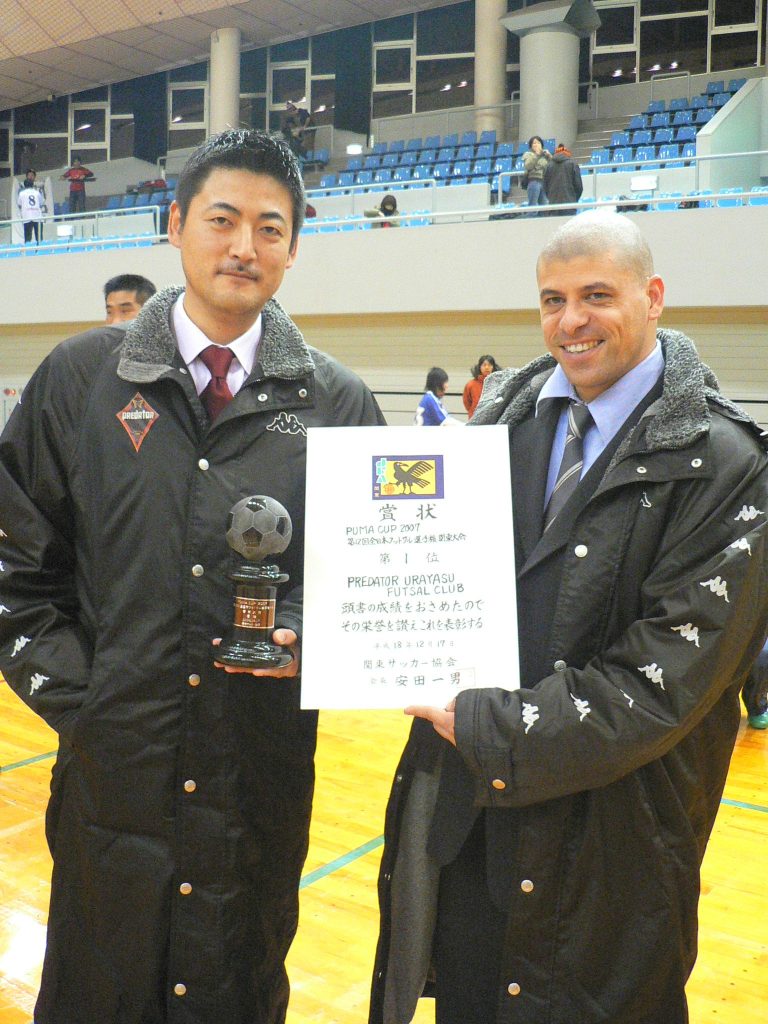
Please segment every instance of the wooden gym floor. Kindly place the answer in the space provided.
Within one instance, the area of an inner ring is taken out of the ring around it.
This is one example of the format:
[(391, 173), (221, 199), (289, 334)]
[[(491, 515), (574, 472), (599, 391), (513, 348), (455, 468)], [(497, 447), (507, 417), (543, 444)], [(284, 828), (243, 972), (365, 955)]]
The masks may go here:
[[(300, 926), (288, 963), (293, 988), (288, 1024), (364, 1024), (367, 1016), (370, 971), (377, 932), (376, 881), (384, 808), (392, 774), (410, 724), (400, 712), (321, 713), (317, 788), (309, 854), (302, 883)], [(743, 720), (726, 790), (704, 866), (700, 921), (700, 956), (688, 988), (692, 1024), (764, 1024), (768, 1019), (768, 733), (746, 729)], [(43, 834), (43, 819), (56, 736), (15, 697), (0, 679), (0, 1024), (30, 1024), (44, 947), (50, 864)], [(415, 1021), (422, 1024), (435, 1020), (430, 1002), (422, 1001)]]

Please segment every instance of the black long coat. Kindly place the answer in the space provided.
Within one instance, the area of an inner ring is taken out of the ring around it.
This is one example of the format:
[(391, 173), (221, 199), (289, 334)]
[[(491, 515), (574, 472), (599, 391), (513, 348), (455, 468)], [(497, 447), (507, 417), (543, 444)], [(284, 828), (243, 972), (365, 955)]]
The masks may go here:
[[(535, 399), (555, 363), (546, 356), (520, 371), (492, 374), (472, 423), (503, 422), (510, 426), (522, 683), (520, 690), (465, 690), (457, 699), (455, 725), (458, 755), (424, 722), (416, 721), (396, 775), (388, 808), (379, 888), (382, 921), (372, 993), (370, 1024), (407, 1024), (428, 971), (438, 869), (426, 852), (431, 820), (442, 822), (441, 844), (449, 846), (454, 823), (473, 808), (485, 810), (489, 889), (498, 905), (509, 909), (509, 922), (499, 975), (497, 1024), (685, 1024), (684, 986), (695, 959), (700, 864), (721, 796), (739, 721), (739, 688), (764, 639), (768, 608), (768, 462), (765, 439), (747, 418), (718, 395), (715, 382), (686, 337), (661, 330), (666, 362), (663, 393), (626, 436), (588, 498), (580, 490), (541, 539), (544, 485), (551, 440), (532, 417)], [(504, 675), (504, 638), (499, 638), (500, 678)], [(556, 588), (548, 567), (559, 558)]]
[(299, 680), (230, 676), (213, 667), (211, 639), (225, 634), (232, 622), (231, 553), (224, 539), (228, 510), (243, 496), (266, 493), (284, 505), (293, 519), (293, 540), (279, 564), (291, 577), (279, 594), (276, 623), (301, 631), (305, 449), (308, 426), (380, 424), (379, 407), (360, 380), (329, 357), (309, 348), (276, 301), (265, 306), (263, 336), (252, 375), (210, 429), (168, 324), (175, 289), (153, 298), (125, 334), (105, 327), (61, 343), (33, 377), (0, 440), (1, 603), (11, 612), (0, 617), (0, 666), (10, 685), (61, 734), (47, 825), (54, 862), (48, 943), (35, 1024), (276, 1024), (284, 1019), (288, 988), (283, 962), (297, 925), (299, 877), (306, 853), (313, 784), (316, 713), (299, 711)]

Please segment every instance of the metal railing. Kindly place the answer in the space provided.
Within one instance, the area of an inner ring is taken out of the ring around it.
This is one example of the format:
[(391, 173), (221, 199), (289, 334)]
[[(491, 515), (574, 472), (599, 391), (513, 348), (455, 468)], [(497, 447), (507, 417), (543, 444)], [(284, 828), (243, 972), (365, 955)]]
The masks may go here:
[[(84, 213), (47, 215), (36, 222), (42, 226), (40, 232), (43, 237), (46, 225), (55, 225), (58, 241), (41, 239), (42, 247), (47, 252), (53, 253), (81, 248), (93, 248), (95, 242), (119, 242), (122, 238), (127, 243), (138, 235), (159, 238), (161, 209), (160, 205), (148, 205), (137, 209), (102, 209)], [(23, 222), (19, 217), (8, 220), (0, 221), (0, 250), (18, 249), (21, 244), (25, 249), (38, 249), (38, 244), (33, 241), (26, 244), (13, 242), (13, 228), (20, 225), (23, 236)], [(107, 221), (123, 220), (130, 217), (147, 219), (145, 215), (151, 215), (151, 230), (142, 232), (120, 231), (116, 232), (102, 231)]]

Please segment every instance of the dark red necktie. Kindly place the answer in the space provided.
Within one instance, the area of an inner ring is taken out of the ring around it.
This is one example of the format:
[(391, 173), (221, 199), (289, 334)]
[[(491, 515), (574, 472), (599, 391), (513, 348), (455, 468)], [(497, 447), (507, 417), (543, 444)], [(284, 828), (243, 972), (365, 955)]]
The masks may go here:
[(227, 376), (234, 354), (230, 348), (215, 345), (211, 345), (200, 352), (199, 356), (211, 373), (211, 378), (200, 396), (212, 422), (228, 403), (232, 400), (233, 396), (227, 383)]

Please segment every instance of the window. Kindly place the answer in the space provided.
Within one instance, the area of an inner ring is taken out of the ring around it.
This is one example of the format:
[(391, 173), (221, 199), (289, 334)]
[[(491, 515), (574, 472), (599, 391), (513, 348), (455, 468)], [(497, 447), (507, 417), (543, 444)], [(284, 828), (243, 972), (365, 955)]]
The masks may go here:
[(307, 60), (309, 56), (309, 38), (304, 38), (276, 45), (270, 48), (270, 59), (272, 63), (278, 63), (300, 61)]
[(266, 125), (266, 97), (249, 97), (241, 96), (239, 106), (239, 121), (241, 127), (264, 129)]
[[(665, 15), (689, 13), (707, 13), (708, 5), (708, 0), (641, 0), (641, 17), (657, 15)], [(600, 13), (602, 18), (602, 10)]]
[(435, 110), (472, 105), (474, 101), (474, 62), (472, 58), (421, 60), (417, 62), (416, 97), (416, 111)]
[(758, 35), (756, 31), (714, 34), (711, 38), (711, 72), (725, 71), (740, 67), (755, 66), (758, 62), (757, 57)]
[(373, 119), (389, 117), (412, 113), (412, 106), (413, 92), (408, 90), (375, 92), (373, 96), (372, 109), (372, 115)]
[(376, 47), (374, 53), (374, 86), (410, 83), (411, 79), (411, 46), (406, 47)]
[(48, 170), (67, 167), (69, 162), (68, 143), (66, 135), (31, 139), (24, 139), (17, 136), (14, 141), (14, 174), (21, 174), (29, 167), (34, 167), (38, 172)]
[(106, 108), (87, 108), (73, 107), (72, 114), (72, 126), (71, 143), (74, 148), (91, 143), (106, 143)]
[(640, 51), (641, 55), (640, 80), (647, 80), (654, 74), (671, 70), (671, 63), (676, 62), (678, 67), (673, 70), (687, 71), (692, 74), (705, 73), (707, 69), (707, 15), (703, 16), (641, 22), (640, 31)]
[(9, 159), (9, 142), (10, 134), (8, 128), (0, 128), (0, 162), (7, 162)]
[(373, 42), (401, 41), (413, 40), (413, 15), (406, 15), (375, 22), (373, 28)]
[(51, 101), (44, 101), (15, 109), (15, 130), (17, 134), (57, 132), (68, 132), (68, 98), (64, 96)]
[(313, 75), (319, 75), (334, 74), (336, 69), (336, 37), (334, 33), (327, 33), (312, 38), (311, 59)]
[(267, 53), (266, 49), (245, 51), (241, 53), (240, 64), (240, 93), (265, 93), (267, 85)]
[(204, 124), (206, 120), (205, 113), (205, 88), (173, 88), (171, 92), (170, 115), (172, 125), (179, 124), (186, 126), (193, 124)]
[(307, 97), (307, 67), (305, 65), (298, 67), (288, 68), (272, 67), (272, 94), (271, 101), (273, 105), (284, 104), (289, 101), (297, 102)]
[(335, 103), (335, 78), (313, 79), (312, 84), (312, 119), (315, 125), (326, 125), (333, 124), (333, 114)]
[(635, 46), (635, 9), (633, 5), (622, 7), (600, 9), (599, 14), (602, 25), (596, 30), (595, 43), (595, 48), (623, 46)]
[(108, 98), (109, 86), (103, 86), (73, 94), (70, 99), (76, 103), (88, 103), (107, 102)]
[(424, 55), (458, 53), (470, 53), (474, 51), (474, 3), (461, 3), (417, 13), (416, 34), (418, 55)]
[(182, 130), (176, 129), (169, 133), (168, 149), (182, 149), (195, 147), (203, 143), (206, 138), (206, 129), (186, 129)]
[(714, 23), (715, 27), (735, 25), (757, 25), (757, 3), (753, 0), (715, 0), (715, 12)]
[(205, 82), (208, 78), (208, 67), (207, 62), (202, 62), (175, 69), (169, 72), (169, 82), (175, 83), (188, 82)]
[(635, 49), (624, 51), (617, 51), (609, 53), (594, 53), (592, 59), (592, 80), (603, 86), (632, 83), (636, 81), (636, 65), (637, 57)]
[(134, 156), (134, 118), (118, 117), (110, 119), (110, 159), (117, 159)]

